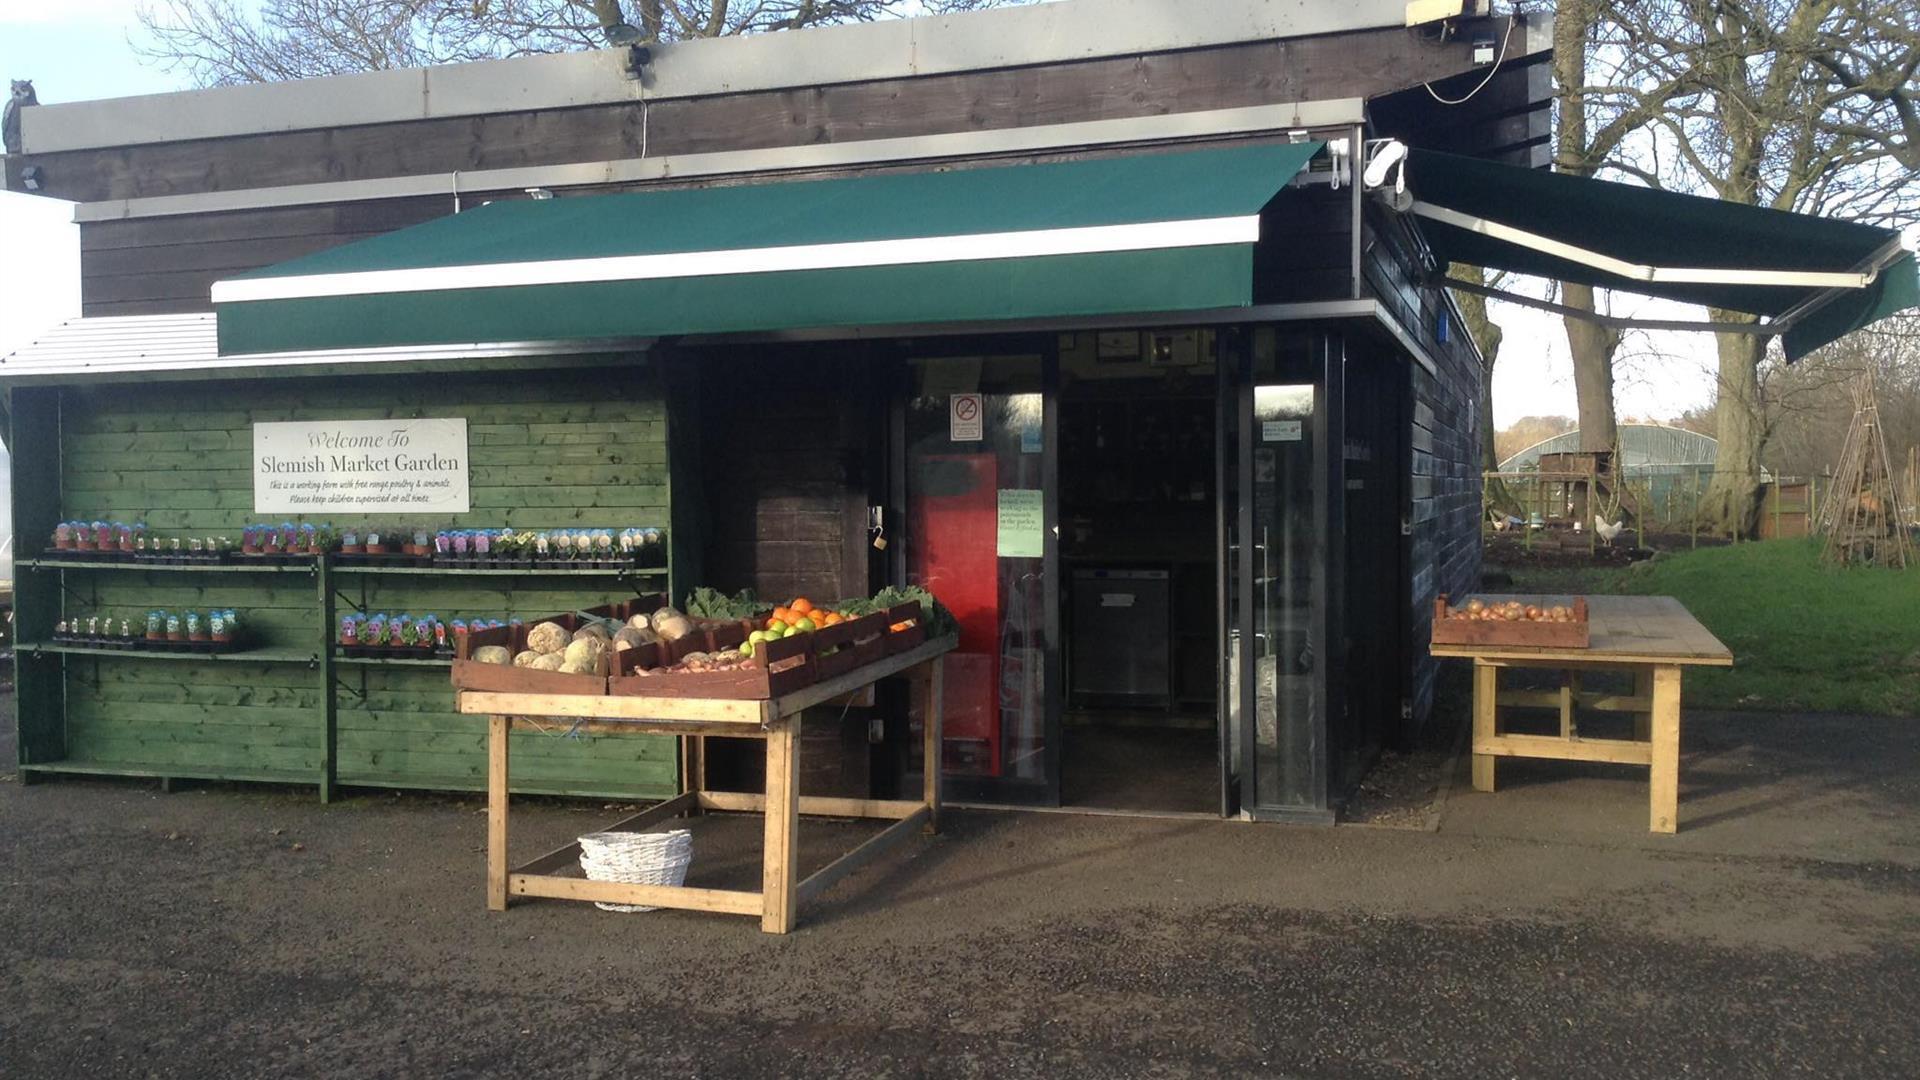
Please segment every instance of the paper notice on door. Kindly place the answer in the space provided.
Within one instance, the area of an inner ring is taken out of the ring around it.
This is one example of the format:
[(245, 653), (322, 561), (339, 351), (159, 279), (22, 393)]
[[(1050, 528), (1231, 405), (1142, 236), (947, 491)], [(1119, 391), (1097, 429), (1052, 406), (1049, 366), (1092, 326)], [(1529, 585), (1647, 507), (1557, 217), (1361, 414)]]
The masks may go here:
[(1280, 442), (1301, 441), (1303, 431), (1302, 420), (1272, 420), (1263, 422), (1261, 426), (1261, 442)]
[(1044, 509), (1043, 492), (1037, 489), (1006, 489), (998, 492), (997, 555), (1006, 558), (1041, 558), (1044, 553)]

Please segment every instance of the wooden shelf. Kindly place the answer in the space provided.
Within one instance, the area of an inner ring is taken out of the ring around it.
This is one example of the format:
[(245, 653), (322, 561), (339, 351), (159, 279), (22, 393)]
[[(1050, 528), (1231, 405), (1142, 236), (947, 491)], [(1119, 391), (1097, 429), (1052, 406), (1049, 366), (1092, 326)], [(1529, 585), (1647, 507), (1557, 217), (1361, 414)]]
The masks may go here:
[(97, 560), (31, 559), (21, 564), (25, 569), (74, 569), (173, 572), (295, 573), (312, 573), (316, 567), (313, 562), (294, 563), (256, 564), (231, 562), (175, 564), (151, 562), (130, 562), (114, 560)]
[(287, 648), (261, 648), (225, 653), (197, 653), (133, 649), (127, 650), (49, 643), (20, 643), (16, 645), (16, 653), (45, 653), (172, 661), (200, 661), (278, 663), (316, 663), (320, 657), (312, 651)]
[(352, 657), (336, 652), (333, 657), (334, 663), (374, 666), (405, 666), (438, 667), (446, 668), (451, 666), (453, 660), (430, 657), (425, 658), (403, 657)]

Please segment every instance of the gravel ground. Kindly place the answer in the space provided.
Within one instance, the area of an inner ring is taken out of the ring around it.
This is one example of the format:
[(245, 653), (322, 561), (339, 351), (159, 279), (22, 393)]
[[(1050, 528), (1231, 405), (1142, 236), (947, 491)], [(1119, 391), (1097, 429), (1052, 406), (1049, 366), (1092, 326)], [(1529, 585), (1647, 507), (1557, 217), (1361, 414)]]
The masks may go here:
[[(307, 792), (205, 785), (166, 795), (130, 782), (0, 783), (0, 1074), (10, 1078), (104, 1076), (993, 1076), (1629, 1077), (1914, 1076), (1920, 1058), (1920, 729), (1911, 721), (1779, 716), (1689, 716), (1680, 836), (1647, 835), (1644, 778), (1627, 771), (1528, 763), (1503, 770), (1495, 796), (1452, 788), (1437, 832), (972, 812), (954, 813), (946, 833), (855, 875), (812, 908), (791, 937), (764, 937), (748, 919), (670, 913), (619, 915), (547, 901), (487, 914), (481, 896), (484, 819), (474, 798), (363, 794), (324, 808)], [(756, 820), (718, 815), (697, 822), (697, 862), (708, 881), (749, 872)], [(515, 852), (543, 850), (614, 815), (603, 807), (537, 801), (516, 812)], [(810, 862), (854, 843), (869, 825), (805, 822)]]

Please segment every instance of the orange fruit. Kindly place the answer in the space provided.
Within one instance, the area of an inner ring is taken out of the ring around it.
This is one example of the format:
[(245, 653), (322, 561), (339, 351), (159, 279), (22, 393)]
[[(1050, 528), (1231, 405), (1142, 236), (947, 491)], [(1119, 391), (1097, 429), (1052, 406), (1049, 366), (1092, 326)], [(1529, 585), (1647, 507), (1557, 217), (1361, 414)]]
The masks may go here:
[(788, 623), (792, 622), (796, 617), (796, 610), (784, 606), (779, 606), (774, 609), (771, 615), (773, 619)]
[(814, 611), (814, 605), (805, 597), (795, 598), (789, 606), (793, 612), (803, 615), (809, 614)]
[(825, 618), (825, 625), (830, 626), (841, 624), (848, 620), (843, 615), (837, 612), (831, 612)]

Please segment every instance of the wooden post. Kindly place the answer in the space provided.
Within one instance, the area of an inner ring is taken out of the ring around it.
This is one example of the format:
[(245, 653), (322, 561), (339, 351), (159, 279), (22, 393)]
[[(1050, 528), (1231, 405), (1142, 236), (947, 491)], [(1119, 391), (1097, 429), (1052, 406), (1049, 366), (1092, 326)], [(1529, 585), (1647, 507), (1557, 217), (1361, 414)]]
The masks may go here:
[(316, 675), (322, 712), (322, 766), (319, 787), (319, 796), (322, 803), (331, 802), (337, 786), (338, 712), (338, 689), (335, 685), (335, 669), (333, 653), (333, 628), (335, 624), (334, 594), (326, 556), (315, 556), (314, 573), (318, 595), (319, 619), (319, 639), (316, 652)]
[[(680, 759), (681, 774), (680, 792), (697, 794), (705, 790), (704, 777), (704, 735), (684, 735), (679, 739), (681, 752)], [(697, 798), (687, 812), (687, 817), (699, 816), (702, 812)]]
[(1578, 690), (1578, 675), (1570, 670), (1562, 673), (1562, 682), (1559, 693), (1560, 737), (1565, 740), (1572, 740), (1576, 730), (1574, 713)]
[(1675, 665), (1659, 665), (1652, 668), (1652, 697), (1650, 791), (1650, 832), (1671, 834), (1677, 831), (1678, 815), (1677, 810), (1680, 738), (1681, 667)]
[(1699, 473), (1697, 469), (1690, 470), (1691, 478), (1691, 501), (1692, 505), (1690, 516), (1690, 548), (1697, 549), (1699, 497)]
[(1497, 684), (1498, 668), (1476, 659), (1474, 668), (1473, 705), (1473, 738), (1475, 745), (1472, 757), (1472, 781), (1475, 791), (1490, 792), (1495, 790), (1495, 756), (1478, 752), (1482, 743), (1493, 740), (1497, 733)]
[(1781, 477), (1776, 474), (1774, 482), (1771, 486), (1771, 492), (1773, 497), (1774, 521), (1774, 528), (1773, 539), (1780, 539), (1782, 535), (1782, 500), (1783, 490)]
[(923, 710), (924, 756), (924, 799), (929, 808), (929, 815), (925, 830), (929, 834), (937, 833), (939, 828), (941, 792), (943, 740), (943, 679), (944, 657), (937, 657), (926, 663), (924, 683), (926, 698)]
[(509, 718), (503, 715), (489, 716), (487, 902), (489, 910), (504, 911), (507, 906), (508, 852), (507, 847), (508, 781), (508, 748)]
[(785, 934), (794, 926), (796, 901), (795, 855), (798, 808), (798, 744), (800, 717), (798, 713), (778, 719), (766, 733), (766, 766), (763, 861), (762, 928), (766, 933)]

